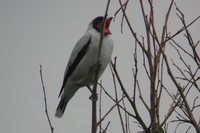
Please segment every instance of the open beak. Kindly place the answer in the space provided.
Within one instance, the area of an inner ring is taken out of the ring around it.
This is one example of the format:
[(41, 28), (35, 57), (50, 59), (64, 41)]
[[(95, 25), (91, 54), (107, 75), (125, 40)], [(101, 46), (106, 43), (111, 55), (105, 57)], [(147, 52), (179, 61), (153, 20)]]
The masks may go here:
[(109, 28), (111, 20), (112, 20), (112, 17), (110, 17), (106, 19), (104, 33), (107, 34), (111, 34), (111, 32)]

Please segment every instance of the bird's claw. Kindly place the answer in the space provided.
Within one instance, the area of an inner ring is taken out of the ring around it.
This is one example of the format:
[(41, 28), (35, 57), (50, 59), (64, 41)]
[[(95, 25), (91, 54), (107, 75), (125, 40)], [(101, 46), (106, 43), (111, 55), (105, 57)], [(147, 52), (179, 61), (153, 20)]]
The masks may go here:
[(93, 94), (88, 98), (93, 101), (97, 101), (98, 99), (98, 95), (97, 94)]

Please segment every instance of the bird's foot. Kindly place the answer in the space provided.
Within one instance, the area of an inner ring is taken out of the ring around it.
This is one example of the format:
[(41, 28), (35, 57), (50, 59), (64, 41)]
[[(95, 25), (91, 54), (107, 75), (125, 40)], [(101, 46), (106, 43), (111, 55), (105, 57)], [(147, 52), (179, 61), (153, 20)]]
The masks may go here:
[(88, 98), (93, 101), (97, 101), (98, 99), (98, 95), (97, 94), (93, 94)]

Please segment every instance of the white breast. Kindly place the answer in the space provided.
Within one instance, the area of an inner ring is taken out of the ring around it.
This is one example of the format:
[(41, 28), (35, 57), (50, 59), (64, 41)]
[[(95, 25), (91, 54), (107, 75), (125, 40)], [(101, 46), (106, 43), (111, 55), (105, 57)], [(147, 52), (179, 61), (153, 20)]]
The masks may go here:
[[(91, 44), (90, 44), (86, 54), (85, 55), (77, 67), (77, 73), (72, 74), (72, 78), (78, 85), (79, 83), (81, 88), (81, 86), (90, 85), (94, 83), (97, 65), (97, 59), (98, 55), (99, 45), (100, 34), (95, 31), (91, 30), (87, 32), (92, 35), (91, 36)], [(112, 54), (113, 48), (113, 42), (110, 36), (105, 36), (102, 43), (100, 58), (100, 62), (99, 77), (101, 76), (109, 62)]]

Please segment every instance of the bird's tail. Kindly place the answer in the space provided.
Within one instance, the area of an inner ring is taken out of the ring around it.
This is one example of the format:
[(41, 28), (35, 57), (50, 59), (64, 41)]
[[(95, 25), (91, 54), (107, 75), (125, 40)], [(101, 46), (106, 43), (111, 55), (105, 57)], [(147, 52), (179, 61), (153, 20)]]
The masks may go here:
[(63, 98), (62, 97), (57, 107), (55, 115), (56, 117), (61, 118), (63, 116), (66, 106), (68, 102), (69, 101), (67, 101)]

